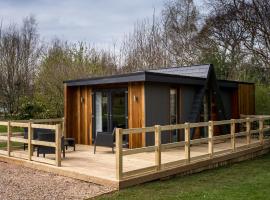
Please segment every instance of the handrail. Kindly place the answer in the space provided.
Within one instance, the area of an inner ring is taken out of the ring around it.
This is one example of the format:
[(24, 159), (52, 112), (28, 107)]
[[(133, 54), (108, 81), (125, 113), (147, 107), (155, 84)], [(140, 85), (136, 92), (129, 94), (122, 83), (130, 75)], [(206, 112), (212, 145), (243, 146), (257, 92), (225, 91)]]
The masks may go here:
[[(7, 135), (3, 136), (0, 136), (0, 140), (8, 142), (7, 143), (7, 151), (1, 150), (0, 153), (1, 154), (7, 155), (8, 157), (12, 157), (11, 156), (20, 158), (24, 159), (27, 155), (19, 156), (20, 155), (12, 151), (12, 146), (11, 142), (17, 142), (21, 143), (28, 144), (28, 159), (30, 161), (38, 162), (40, 161), (45, 162), (51, 164), (53, 160), (43, 159), (39, 159), (33, 156), (33, 145), (39, 145), (49, 147), (54, 147), (55, 149), (55, 165), (59, 167), (61, 166), (61, 138), (62, 132), (61, 125), (59, 124), (54, 125), (42, 124), (37, 124), (30, 120), (26, 121), (28, 122), (16, 121), (0, 121), (0, 125), (8, 127), (7, 128)], [(40, 128), (44, 129), (53, 130), (55, 131), (55, 142), (50, 142), (31, 139), (33, 138), (33, 129), (35, 129), (36, 128)], [(28, 128), (28, 138), (26, 139), (18, 137), (14, 137), (12, 131), (12, 127)]]
[[(261, 146), (264, 142), (264, 132), (270, 130), (270, 127), (264, 126), (264, 122), (270, 119), (270, 115), (258, 116), (253, 115), (243, 119), (233, 119), (229, 120), (215, 121), (191, 123), (168, 125), (157, 125), (149, 127), (125, 129), (117, 128), (116, 131), (116, 178), (121, 181), (123, 178), (127, 178), (132, 175), (133, 176), (143, 173), (153, 172), (163, 170), (164, 166), (169, 167), (171, 163), (162, 164), (161, 159), (161, 152), (169, 148), (184, 147), (185, 155), (185, 159), (171, 162), (172, 165), (175, 165), (176, 163), (187, 164), (191, 162), (195, 157), (192, 158), (190, 152), (190, 146), (197, 144), (206, 143), (208, 146), (208, 153), (197, 157), (207, 158), (212, 159), (216, 155), (233, 152), (239, 150), (236, 146), (236, 138), (242, 136), (246, 137), (246, 142), (245, 147), (252, 147), (251, 138), (253, 134), (258, 134), (259, 142), (258, 142)], [(155, 156), (155, 165), (150, 167), (123, 172), (123, 156), (125, 156), (140, 153), (144, 153), (146, 152), (154, 152)], [(147, 134), (153, 132), (155, 136), (155, 146), (135, 148), (135, 149), (123, 150), (122, 145), (123, 135), (135, 134), (139, 134), (143, 133)], [(177, 142), (165, 144), (161, 144), (161, 139), (162, 131), (164, 135), (165, 134), (173, 130), (183, 130), (183, 132), (185, 140)], [(208, 137), (206, 138), (193, 139), (192, 141), (190, 138), (190, 128), (203, 128), (208, 126)], [(214, 150), (215, 141), (220, 140), (228, 140), (229, 138), (231, 141), (231, 148), (216, 152)], [(230, 128), (230, 133), (228, 134), (215, 136), (214, 134), (216, 126), (226, 126), (227, 124)], [(244, 124), (245, 131), (236, 129), (236, 124), (238, 128), (238, 124)], [(259, 126), (252, 130), (252, 122), (257, 122), (255, 121), (259, 122)]]

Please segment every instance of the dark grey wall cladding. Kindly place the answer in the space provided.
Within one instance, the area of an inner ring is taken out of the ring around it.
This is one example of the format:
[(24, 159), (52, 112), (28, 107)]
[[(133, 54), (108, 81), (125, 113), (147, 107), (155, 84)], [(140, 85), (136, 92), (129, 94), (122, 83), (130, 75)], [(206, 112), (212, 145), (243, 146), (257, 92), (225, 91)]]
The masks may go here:
[(179, 118), (180, 123), (183, 123), (188, 122), (188, 118), (190, 113), (191, 113), (192, 105), (196, 91), (196, 87), (194, 86), (182, 86), (184, 85), (180, 86), (180, 92), (181, 96), (179, 100), (180, 100), (179, 106), (180, 120)]
[[(146, 126), (161, 125), (167, 125), (170, 123), (169, 120), (169, 96), (170, 88), (168, 85), (164, 85), (152, 83), (146, 83), (145, 86), (145, 102)], [(154, 145), (154, 133), (147, 133), (146, 136), (146, 144), (147, 146)], [(166, 143), (170, 141), (170, 134), (168, 133), (162, 132), (162, 143)]]
[(229, 119), (233, 118), (232, 117), (232, 107), (231, 102), (232, 104), (232, 99), (233, 89), (227, 88), (220, 88), (220, 92), (224, 107), (226, 116)]
[[(193, 100), (196, 93), (196, 86), (189, 86), (181, 85), (179, 91), (180, 92), (179, 99), (179, 106), (178, 110), (179, 114), (179, 123), (183, 123), (188, 122), (188, 118), (190, 113), (191, 113)], [(184, 130), (181, 130), (180, 135), (180, 140), (183, 141), (184, 139)]]

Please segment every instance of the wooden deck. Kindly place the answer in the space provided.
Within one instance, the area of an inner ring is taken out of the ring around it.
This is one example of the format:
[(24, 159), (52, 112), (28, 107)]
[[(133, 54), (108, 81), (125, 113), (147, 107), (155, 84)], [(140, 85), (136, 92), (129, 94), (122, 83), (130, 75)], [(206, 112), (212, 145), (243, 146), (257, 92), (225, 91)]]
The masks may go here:
[[(214, 121), (171, 125), (124, 129), (116, 129), (115, 154), (112, 153), (111, 148), (98, 147), (96, 155), (93, 152), (93, 146), (81, 145), (76, 145), (76, 152), (71, 147), (66, 153), (66, 157), (61, 159), (61, 135), (62, 131), (59, 124), (54, 125), (34, 124), (30, 122), (0, 122), (0, 125), (7, 126), (7, 134), (0, 136), (0, 140), (6, 142), (7, 147), (0, 150), (0, 161), (4, 161), (19, 164), (36, 169), (95, 183), (114, 187), (118, 189), (179, 174), (188, 174), (252, 158), (263, 154), (269, 152), (270, 148), (270, 125), (269, 127), (270, 116), (260, 116), (251, 118), (226, 120), (222, 121)], [(155, 142), (154, 146), (150, 146), (131, 149), (124, 149), (122, 143), (123, 135), (143, 134), (148, 134), (152, 132), (155, 134)], [(56, 142), (49, 142), (34, 140), (31, 136), (35, 128), (51, 129), (56, 132)], [(186, 140), (167, 144), (161, 144), (161, 135), (169, 131), (182, 129)], [(46, 155), (46, 159), (36, 156), (36, 152), (34, 152), (34, 145), (48, 146), (56, 149), (56, 155)], [(190, 130), (197, 127), (203, 128), (208, 127), (208, 137), (190, 140)], [(11, 128), (14, 127), (28, 127), (28, 139), (25, 139), (12, 133)], [(220, 134), (215, 135), (215, 126), (223, 126), (225, 125), (230, 126), (230, 133), (220, 135)], [(29, 149), (25, 151), (21, 148), (14, 148), (11, 142), (23, 143), (28, 145)]]
[[(81, 145), (76, 145), (76, 152), (71, 147), (66, 153), (66, 158), (62, 159), (62, 166), (58, 167), (51, 165), (34, 162), (0, 155), (0, 160), (5, 161), (18, 163), (30, 167), (41, 170), (43, 170), (66, 176), (117, 188), (121, 188), (147, 181), (157, 179), (175, 174), (184, 173), (189, 173), (188, 171), (196, 169), (199, 171), (201, 167), (208, 168), (214, 163), (213, 159), (219, 159), (219, 162), (229, 161), (233, 158), (237, 158), (241, 161), (245, 156), (246, 160), (250, 155), (254, 157), (254, 153), (260, 151), (264, 153), (269, 150), (269, 142), (266, 138), (263, 146), (258, 143), (258, 139), (252, 139), (249, 147), (246, 146), (246, 138), (239, 138), (237, 141), (237, 147), (238, 151), (233, 154), (230, 150), (231, 148), (231, 144), (230, 140), (226, 140), (216, 141), (214, 148), (215, 155), (213, 158), (209, 158), (208, 153), (208, 143), (204, 144), (194, 145), (190, 147), (191, 151), (191, 161), (189, 165), (186, 165), (184, 161), (182, 165), (177, 162), (182, 159), (185, 160), (185, 152), (184, 147), (178, 147), (163, 151), (161, 157), (162, 165), (176, 161), (177, 164), (170, 173), (168, 169), (155, 174), (156, 173), (151, 173), (143, 174), (139, 177), (131, 177), (118, 181), (116, 177), (116, 159), (110, 148), (98, 147), (96, 154), (93, 154), (93, 146)], [(144, 152), (141, 153), (125, 156), (123, 160), (123, 172), (137, 170), (155, 165), (155, 152)], [(23, 157), (24, 153), (27, 158), (27, 151), (13, 149), (13, 155)], [(55, 155), (48, 155), (45, 157), (54, 160)], [(193, 164), (196, 164), (195, 169)]]

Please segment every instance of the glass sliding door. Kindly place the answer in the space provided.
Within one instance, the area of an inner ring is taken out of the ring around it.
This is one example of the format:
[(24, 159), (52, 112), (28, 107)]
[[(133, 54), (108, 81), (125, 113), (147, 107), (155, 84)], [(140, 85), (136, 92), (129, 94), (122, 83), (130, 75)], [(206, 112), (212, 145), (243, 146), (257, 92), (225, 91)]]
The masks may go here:
[(112, 92), (111, 95), (111, 101), (112, 119), (112, 129), (114, 129), (114, 127), (122, 128), (126, 128), (126, 113), (125, 92)]
[(94, 92), (93, 101), (93, 106), (94, 110), (93, 117), (94, 121), (93, 126), (93, 138), (95, 138), (96, 133), (99, 132), (113, 132), (114, 127), (121, 128), (127, 128), (127, 90), (125, 89), (111, 89), (109, 90), (102, 90)]

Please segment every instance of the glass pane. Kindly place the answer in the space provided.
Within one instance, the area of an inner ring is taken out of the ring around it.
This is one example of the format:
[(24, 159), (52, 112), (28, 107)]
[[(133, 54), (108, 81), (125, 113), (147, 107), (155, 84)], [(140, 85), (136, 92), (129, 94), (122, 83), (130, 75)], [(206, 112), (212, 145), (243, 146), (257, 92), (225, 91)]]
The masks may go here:
[(171, 89), (170, 92), (170, 122), (171, 124), (175, 124), (177, 121), (177, 94), (176, 89)]
[(95, 109), (96, 127), (96, 132), (102, 132), (102, 94), (101, 92), (97, 92), (95, 95), (95, 107), (96, 105)]
[(112, 95), (112, 129), (115, 127), (121, 128), (125, 128), (126, 127), (125, 112), (125, 92), (113, 92)]
[(100, 92), (96, 92), (95, 104), (96, 106), (96, 132), (101, 132), (108, 131), (108, 97), (107, 93)]
[(105, 132), (109, 131), (108, 122), (109, 113), (108, 112), (108, 94), (106, 93), (102, 93), (102, 131)]
[[(170, 92), (170, 123), (172, 124), (176, 124), (177, 122), (177, 90), (175, 89), (171, 89)], [(171, 130), (172, 135), (172, 139), (171, 139), (172, 141), (170, 142), (177, 142), (178, 140), (178, 132), (177, 130), (173, 130), (172, 132)]]

